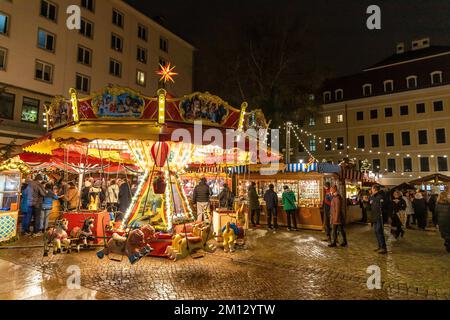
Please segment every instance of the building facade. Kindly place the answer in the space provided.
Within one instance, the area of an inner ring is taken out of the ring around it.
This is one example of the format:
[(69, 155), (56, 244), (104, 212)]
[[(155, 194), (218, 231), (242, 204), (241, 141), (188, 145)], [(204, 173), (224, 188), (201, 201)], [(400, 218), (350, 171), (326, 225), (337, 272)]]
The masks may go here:
[[(68, 96), (69, 88), (76, 88), (81, 97), (100, 90), (109, 85), (128, 87), (145, 95), (154, 96), (160, 84), (159, 78), (156, 74), (160, 63), (175, 65), (178, 75), (175, 83), (167, 84), (166, 88), (171, 94), (178, 96), (193, 92), (193, 59), (194, 47), (190, 44), (123, 1), (119, 0), (0, 0), (0, 148), (13, 142), (18, 145), (40, 136), (44, 133), (44, 103), (50, 101), (54, 95)], [(75, 4), (81, 8), (81, 30), (69, 30), (66, 23), (70, 15), (66, 13), (68, 7)]]
[(430, 46), (429, 38), (413, 41), (410, 50), (405, 50), (405, 44), (398, 44), (396, 54), (356, 74), (331, 80), (325, 82), (322, 93), (322, 105), (317, 114), (306, 121), (302, 128), (298, 128), (297, 133), (307, 149), (320, 161), (329, 161), (338, 162), (345, 158), (353, 160), (359, 169), (366, 158), (370, 166), (370, 170), (379, 177), (382, 184), (394, 186), (403, 182), (438, 172), (449, 175), (450, 135), (450, 47), (438, 46)]

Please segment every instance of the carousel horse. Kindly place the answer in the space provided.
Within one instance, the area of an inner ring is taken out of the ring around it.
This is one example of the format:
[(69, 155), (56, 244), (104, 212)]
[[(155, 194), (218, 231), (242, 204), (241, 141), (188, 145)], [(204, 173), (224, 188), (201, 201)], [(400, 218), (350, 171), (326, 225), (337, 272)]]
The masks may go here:
[(78, 244), (82, 244), (85, 248), (89, 246), (94, 240), (93, 233), (92, 229), (94, 228), (94, 223), (95, 219), (92, 217), (90, 217), (83, 222), (83, 226), (81, 228), (77, 226), (72, 229), (70, 233), (71, 238), (76, 239), (78, 239)]
[(70, 240), (67, 233), (68, 225), (68, 221), (69, 220), (65, 219), (55, 221), (55, 226), (48, 228), (44, 235), (44, 256), (48, 256), (49, 249), (50, 245), (53, 245), (53, 254), (58, 254), (62, 252), (62, 246), (69, 254), (71, 250), (70, 247)]
[(127, 256), (131, 264), (138, 262), (141, 258), (145, 256), (154, 249), (149, 246), (150, 241), (155, 238), (155, 230), (151, 225), (146, 225), (138, 229), (133, 230), (129, 232), (128, 236), (121, 236), (116, 233), (113, 234), (111, 239), (107, 243), (104, 249), (98, 252), (97, 253), (98, 258), (102, 259), (106, 255), (113, 253)]
[(174, 260), (181, 259), (186, 257), (193, 252), (202, 249), (208, 252), (212, 252), (213, 248), (207, 244), (208, 240), (212, 238), (211, 225), (202, 222), (194, 225), (192, 233), (186, 233), (178, 234), (174, 235), (172, 241), (172, 245), (167, 248), (165, 253), (169, 258)]
[(222, 229), (222, 234), (224, 250), (226, 252), (234, 252), (235, 250), (235, 245), (239, 234), (239, 230), (237, 226), (233, 223), (227, 222), (225, 226)]

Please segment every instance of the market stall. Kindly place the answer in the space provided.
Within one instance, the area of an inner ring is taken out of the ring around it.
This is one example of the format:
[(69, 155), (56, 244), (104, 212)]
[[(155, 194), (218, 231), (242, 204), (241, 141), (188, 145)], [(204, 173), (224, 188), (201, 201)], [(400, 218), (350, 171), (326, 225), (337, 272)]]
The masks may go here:
[(408, 182), (409, 185), (415, 186), (416, 189), (424, 190), (430, 192), (434, 192), (436, 193), (444, 191), (450, 187), (450, 177), (439, 173), (438, 173), (422, 177)]

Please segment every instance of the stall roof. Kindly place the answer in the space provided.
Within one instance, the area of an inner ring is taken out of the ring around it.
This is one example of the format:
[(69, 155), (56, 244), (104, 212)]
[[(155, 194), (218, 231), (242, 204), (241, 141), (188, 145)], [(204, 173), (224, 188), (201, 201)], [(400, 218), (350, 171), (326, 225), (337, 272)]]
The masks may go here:
[(450, 177), (439, 173), (435, 173), (437, 174), (434, 174), (417, 179), (410, 181), (409, 184), (416, 185), (426, 184), (427, 183), (434, 184), (449, 183), (450, 181)]

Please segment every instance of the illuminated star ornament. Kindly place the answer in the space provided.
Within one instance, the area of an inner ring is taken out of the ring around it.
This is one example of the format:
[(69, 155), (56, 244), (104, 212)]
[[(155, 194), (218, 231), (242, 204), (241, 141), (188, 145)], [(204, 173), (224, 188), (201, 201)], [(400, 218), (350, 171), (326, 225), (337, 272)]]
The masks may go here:
[(171, 64), (169, 63), (165, 66), (164, 66), (160, 64), (160, 70), (156, 72), (157, 74), (161, 76), (160, 81), (164, 81), (164, 83), (166, 83), (170, 81), (174, 83), (173, 76), (175, 76), (179, 74), (172, 71), (175, 69), (175, 66), (171, 66)]

